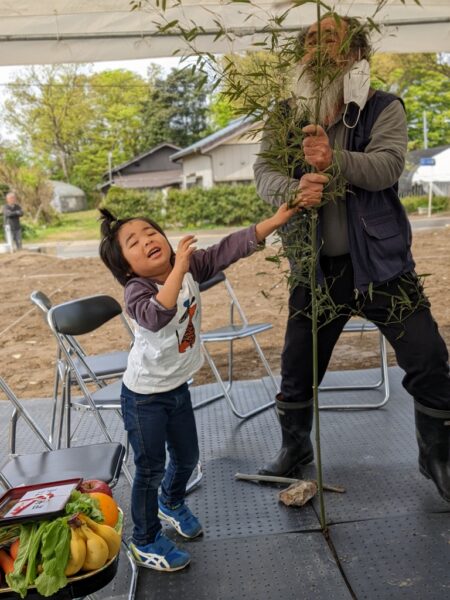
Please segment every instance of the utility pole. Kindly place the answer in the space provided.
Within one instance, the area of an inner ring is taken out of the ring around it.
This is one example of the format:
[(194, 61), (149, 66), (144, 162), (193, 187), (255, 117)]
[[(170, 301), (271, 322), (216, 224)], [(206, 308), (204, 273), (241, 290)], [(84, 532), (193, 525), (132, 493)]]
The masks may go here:
[(110, 150), (108, 153), (108, 163), (109, 179), (109, 183), (112, 184), (112, 153)]
[(428, 131), (427, 120), (426, 111), (423, 111), (423, 137), (424, 149), (427, 149), (428, 147)]

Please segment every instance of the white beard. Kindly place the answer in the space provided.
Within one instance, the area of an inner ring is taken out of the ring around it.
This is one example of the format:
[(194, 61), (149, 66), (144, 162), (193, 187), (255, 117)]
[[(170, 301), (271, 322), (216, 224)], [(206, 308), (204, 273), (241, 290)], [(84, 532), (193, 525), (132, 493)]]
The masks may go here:
[[(292, 79), (291, 92), (291, 97), (294, 104), (297, 108), (297, 114), (299, 118), (306, 118), (309, 122), (314, 123), (315, 119), (316, 104), (318, 95), (317, 84), (311, 72), (311, 69), (304, 65), (300, 65), (295, 68)], [(323, 126), (329, 124), (333, 121), (343, 104), (343, 81), (346, 73), (350, 67), (348, 65), (345, 69), (341, 70), (330, 77), (325, 76), (322, 85), (322, 92), (320, 102), (318, 120), (318, 124)]]

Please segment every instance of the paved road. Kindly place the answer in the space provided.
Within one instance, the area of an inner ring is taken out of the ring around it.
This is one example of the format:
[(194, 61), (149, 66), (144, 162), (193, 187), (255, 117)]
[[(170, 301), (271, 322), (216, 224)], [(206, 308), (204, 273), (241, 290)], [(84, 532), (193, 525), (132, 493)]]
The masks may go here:
[[(56, 255), (61, 258), (98, 257), (98, 241), (90, 240), (92, 241), (85, 241), (33, 244), (25, 244), (25, 249)], [(450, 216), (444, 216), (440, 217), (414, 217), (411, 219), (412, 229), (417, 230), (436, 229), (450, 226)], [(206, 231), (201, 231), (196, 234), (198, 238), (198, 248), (204, 248), (216, 243), (231, 231), (234, 231), (240, 228), (233, 229), (225, 229)], [(169, 234), (169, 240), (175, 249), (181, 237), (186, 234), (180, 233), (178, 234)], [(269, 238), (269, 244), (272, 239)]]

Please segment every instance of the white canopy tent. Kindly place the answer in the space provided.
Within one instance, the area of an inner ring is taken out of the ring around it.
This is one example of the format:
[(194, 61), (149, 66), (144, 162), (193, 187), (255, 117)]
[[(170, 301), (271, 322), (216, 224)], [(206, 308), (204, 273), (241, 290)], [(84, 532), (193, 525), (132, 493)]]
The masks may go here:
[[(185, 52), (182, 39), (174, 33), (161, 34), (160, 27), (162, 23), (176, 19), (186, 27), (200, 26), (205, 30), (195, 41), (196, 50), (218, 53), (246, 50), (266, 36), (263, 30), (273, 15), (280, 15), (292, 4), (284, 0), (255, 0), (249, 3), (215, 0), (181, 0), (181, 4), (167, 0), (167, 10), (163, 13), (154, 0), (144, 4), (141, 10), (131, 10), (130, 0), (0, 0), (0, 65), (18, 65), (167, 57), (173, 55), (177, 49)], [(450, 50), (450, 0), (425, 0), (419, 5), (413, 0), (387, 0), (374, 20), (382, 26), (382, 35), (374, 35), (373, 44), (379, 51), (394, 52), (444, 52)], [(313, 22), (316, 14), (314, 5), (309, 3), (291, 9), (282, 30), (292, 34), (300, 28)], [(377, 0), (343, 1), (333, 3), (338, 14), (364, 18), (373, 16)], [(217, 21), (230, 32), (230, 41), (214, 41), (215, 34), (219, 28)]]

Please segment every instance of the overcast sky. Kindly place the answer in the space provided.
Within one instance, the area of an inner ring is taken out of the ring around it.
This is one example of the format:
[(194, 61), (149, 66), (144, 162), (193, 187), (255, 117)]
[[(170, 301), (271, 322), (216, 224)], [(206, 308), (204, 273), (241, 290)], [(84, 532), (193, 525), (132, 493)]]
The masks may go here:
[[(124, 61), (109, 61), (92, 63), (94, 70), (98, 71), (116, 69), (128, 69), (133, 71), (142, 75), (146, 75), (147, 67), (152, 63), (161, 65), (164, 69), (169, 70), (179, 64), (179, 58), (173, 57), (157, 59), (122, 60)], [(4, 85), (12, 80), (19, 71), (28, 68), (24, 66), (0, 66), (0, 84)]]

